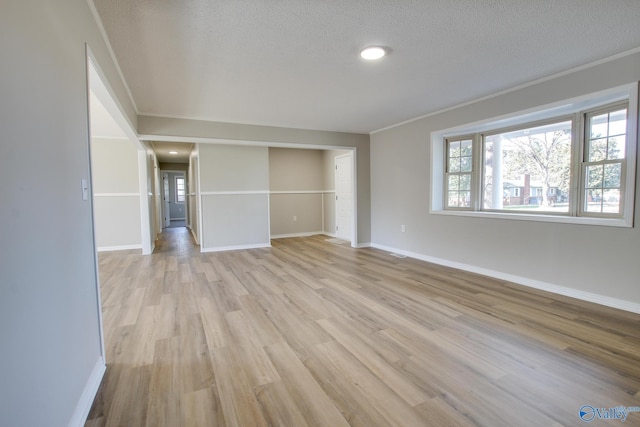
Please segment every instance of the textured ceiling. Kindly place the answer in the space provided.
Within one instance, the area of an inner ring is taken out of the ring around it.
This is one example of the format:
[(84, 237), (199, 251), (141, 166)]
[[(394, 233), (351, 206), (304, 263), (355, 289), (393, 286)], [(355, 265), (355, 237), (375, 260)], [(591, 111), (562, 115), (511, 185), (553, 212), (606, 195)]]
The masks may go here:
[[(222, 0), (93, 0), (140, 114), (312, 129), (360, 132), (365, 133), (579, 66), (640, 46), (640, 1), (636, 0)], [(368, 64), (357, 56), (362, 47), (374, 44), (389, 47), (392, 54), (380, 61)]]
[[(158, 162), (169, 163), (188, 163), (190, 154), (195, 144), (188, 143), (172, 142), (161, 142), (153, 141), (151, 145), (157, 157)], [(171, 154), (171, 152), (175, 152), (177, 154)]]

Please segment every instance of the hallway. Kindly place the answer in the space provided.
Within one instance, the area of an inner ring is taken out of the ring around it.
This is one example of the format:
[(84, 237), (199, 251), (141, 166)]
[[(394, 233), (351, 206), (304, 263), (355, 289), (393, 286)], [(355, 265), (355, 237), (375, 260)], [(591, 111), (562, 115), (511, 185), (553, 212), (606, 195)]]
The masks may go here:
[(164, 229), (156, 243), (154, 254), (167, 254), (185, 256), (193, 254), (198, 254), (200, 250), (193, 237), (190, 230), (185, 225), (172, 225), (172, 226)]

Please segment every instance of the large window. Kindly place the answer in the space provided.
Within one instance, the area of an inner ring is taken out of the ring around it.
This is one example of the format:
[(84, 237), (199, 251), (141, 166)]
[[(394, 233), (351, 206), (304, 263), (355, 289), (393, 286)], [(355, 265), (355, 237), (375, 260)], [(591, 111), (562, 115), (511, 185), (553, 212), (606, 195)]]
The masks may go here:
[(603, 98), (600, 104), (578, 101), (574, 110), (568, 107), (547, 109), (543, 114), (529, 113), (525, 116), (499, 120), (461, 128), (464, 133), (446, 132), (432, 134), (433, 173), (432, 212), (462, 215), (488, 215), (496, 217), (625, 226), (632, 226), (635, 185), (635, 163), (637, 136), (637, 85), (633, 85), (624, 99), (611, 102), (612, 96)]
[(569, 213), (570, 192), (572, 133), (572, 120), (562, 120), (483, 135), (483, 162), (482, 209), (489, 210), (527, 211)]

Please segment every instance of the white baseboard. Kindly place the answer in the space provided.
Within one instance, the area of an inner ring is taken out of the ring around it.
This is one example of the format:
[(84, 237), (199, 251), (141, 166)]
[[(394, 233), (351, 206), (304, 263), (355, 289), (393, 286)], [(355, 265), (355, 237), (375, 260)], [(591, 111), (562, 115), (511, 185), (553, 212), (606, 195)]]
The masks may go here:
[(308, 232), (296, 233), (286, 234), (272, 235), (271, 238), (274, 239), (283, 238), (304, 237), (308, 237), (316, 235), (325, 234), (327, 234), (320, 231), (317, 231), (313, 232)]
[(99, 252), (112, 251), (129, 250), (138, 249), (142, 250), (142, 245), (140, 244), (135, 244), (137, 245), (132, 245), (112, 246), (108, 246), (98, 247), (97, 250)]
[(217, 247), (201, 248), (201, 253), (216, 252), (229, 251), (238, 250), (251, 249), (266, 248), (271, 247), (271, 243), (258, 243), (256, 244), (241, 245), (233, 246)]
[[(344, 240), (351, 242), (351, 239), (347, 237), (347, 238), (339, 236), (335, 233), (328, 232), (324, 231), (326, 232), (319, 233), (327, 236), (332, 238), (336, 238)], [(371, 246), (371, 243), (364, 242), (366, 243), (357, 243), (351, 246), (354, 248), (366, 248)]]
[(355, 248), (365, 248), (372, 247), (372, 243), (368, 242), (364, 243), (360, 243), (356, 244)]
[(87, 382), (69, 423), (68, 427), (80, 427), (84, 426), (103, 377), (106, 370), (105, 360), (101, 356), (95, 366)]
[(371, 247), (382, 250), (403, 255), (428, 262), (458, 269), (491, 277), (529, 287), (598, 304), (626, 311), (640, 314), (640, 304), (606, 296), (553, 284), (511, 274), (457, 262), (425, 255), (377, 244), (373, 243)]

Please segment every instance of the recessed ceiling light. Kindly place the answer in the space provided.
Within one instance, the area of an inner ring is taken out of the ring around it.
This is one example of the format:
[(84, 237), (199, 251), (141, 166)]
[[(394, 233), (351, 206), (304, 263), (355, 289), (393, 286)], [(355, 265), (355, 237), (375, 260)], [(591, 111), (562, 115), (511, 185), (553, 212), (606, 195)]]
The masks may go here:
[(169, 154), (173, 155), (177, 155), (179, 153), (176, 151), (169, 151)]
[(378, 46), (372, 46), (363, 49), (360, 53), (361, 57), (366, 60), (376, 60), (381, 58), (387, 54), (385, 48)]

